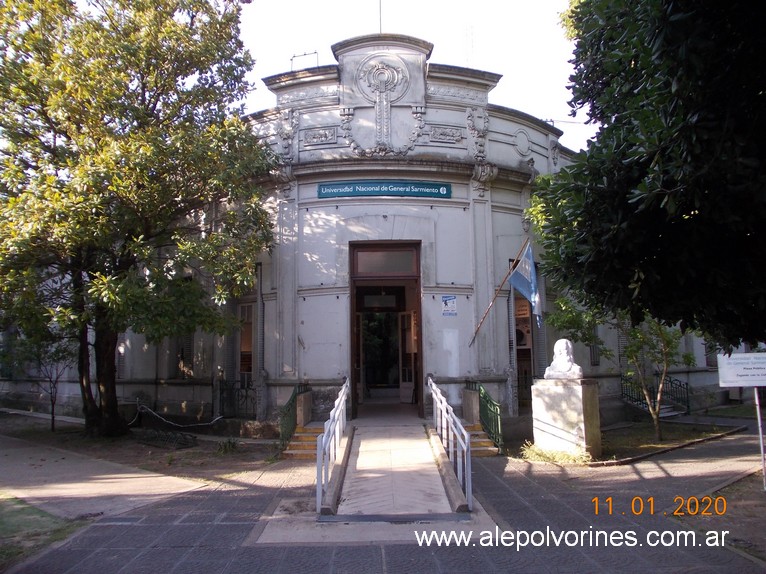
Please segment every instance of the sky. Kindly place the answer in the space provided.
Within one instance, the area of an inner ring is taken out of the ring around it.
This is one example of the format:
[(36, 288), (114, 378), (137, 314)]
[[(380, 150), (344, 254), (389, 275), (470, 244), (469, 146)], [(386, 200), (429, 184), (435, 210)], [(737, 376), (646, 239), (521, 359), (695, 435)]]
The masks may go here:
[(566, 38), (558, 15), (567, 8), (568, 0), (254, 0), (242, 9), (242, 40), (257, 62), (250, 78), (257, 88), (245, 104), (247, 113), (274, 107), (277, 98), (263, 85), (262, 78), (294, 70), (337, 63), (330, 47), (337, 42), (358, 36), (383, 32), (409, 35), (432, 43), (434, 47), (429, 62), (470, 68), (500, 74), (504, 76), (489, 95), (489, 103), (516, 109), (552, 123), (565, 133), (559, 140), (563, 145), (576, 151), (586, 146), (586, 141), (596, 133), (593, 124), (585, 124), (586, 116), (581, 111), (576, 118), (570, 116), (568, 79), (573, 67), (567, 62), (572, 59), (573, 43)]

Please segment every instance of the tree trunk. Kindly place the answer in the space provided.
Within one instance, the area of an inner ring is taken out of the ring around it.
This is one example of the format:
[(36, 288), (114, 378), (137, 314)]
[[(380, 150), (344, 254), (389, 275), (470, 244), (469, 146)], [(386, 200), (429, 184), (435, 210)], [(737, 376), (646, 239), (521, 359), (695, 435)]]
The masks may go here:
[(655, 411), (651, 413), (654, 426), (655, 433), (655, 437), (658, 443), (663, 441), (661, 423), (660, 425), (659, 406)]
[[(90, 355), (88, 331), (88, 324), (82, 320), (78, 334), (78, 378), (82, 401), (82, 405), (86, 434), (91, 435), (100, 427), (101, 413), (92, 393), (90, 370)], [(85, 307), (82, 276), (79, 270), (79, 260), (73, 260), (72, 280), (74, 303), (74, 308), (77, 315), (82, 318), (85, 312)]]
[(97, 306), (95, 316), (95, 353), (97, 377), (100, 395), (101, 419), (100, 433), (105, 436), (119, 436), (129, 433), (127, 422), (119, 415), (116, 387), (116, 351), (118, 340), (118, 334), (109, 324), (106, 310)]
[(55, 432), (55, 409), (57, 398), (57, 382), (55, 383), (51, 382), (50, 385), (50, 400), (51, 428), (51, 432)]
[[(655, 437), (658, 442), (663, 442), (660, 416), (660, 404), (661, 394), (657, 394), (656, 398), (651, 396), (650, 390), (647, 385), (646, 381), (642, 378), (641, 381), (641, 389), (647, 404), (647, 408), (651, 416), (655, 432)], [(653, 400), (657, 400), (656, 401), (653, 407)]]
[(654, 416), (655, 434), (657, 442), (662, 442), (663, 438), (660, 423), (661, 402), (665, 378), (665, 372), (663, 372), (662, 377), (658, 378), (657, 384), (656, 401), (656, 412)]

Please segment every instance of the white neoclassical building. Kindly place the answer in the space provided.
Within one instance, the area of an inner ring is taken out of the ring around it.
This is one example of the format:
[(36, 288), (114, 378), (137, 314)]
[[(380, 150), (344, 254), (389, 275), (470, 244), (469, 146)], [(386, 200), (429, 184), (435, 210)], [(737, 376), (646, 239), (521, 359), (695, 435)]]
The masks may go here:
[[(332, 46), (338, 64), (284, 73), (263, 80), (276, 97), (276, 107), (249, 116), (255, 131), (282, 157), (279, 174), (259, 184), (271, 191), (270, 201), (276, 241), (270, 253), (258, 254), (259, 282), (252, 294), (228, 305), (242, 319), (241, 330), (221, 338), (200, 332), (153, 347), (135, 334), (125, 333), (118, 352), (119, 390), (124, 402), (142, 401), (160, 412), (202, 421), (221, 415), (267, 419), (287, 400), (297, 382), (310, 382), (317, 416), (328, 409), (343, 378), (351, 379), (353, 416), (365, 402), (383, 399), (412, 405), (423, 416), (427, 407), (426, 376), (431, 373), (455, 405), (460, 405), (465, 379), (480, 382), (509, 414), (529, 405), (532, 378), (541, 377), (550, 359), (554, 339), (532, 320), (529, 304), (521, 296), (512, 297), (504, 278), (529, 234), (524, 215), (535, 176), (558, 171), (573, 153), (559, 144), (560, 130), (526, 113), (489, 103), (490, 92), (502, 78), (490, 72), (429, 62), (433, 45), (420, 39), (390, 33), (348, 39)], [(577, 359), (588, 377), (601, 377), (602, 396), (619, 396), (619, 367), (603, 363), (585, 348), (576, 348)], [(34, 396), (34, 390), (2, 380), (0, 398), (5, 404)], [(697, 356), (704, 382), (715, 385), (715, 369), (705, 369), (704, 345), (689, 338), (688, 346)], [(77, 412), (79, 392), (71, 385), (71, 411)], [(545, 308), (544, 280), (539, 283)]]
[[(424, 376), (431, 372), (442, 384), (457, 383), (450, 395), (457, 403), (464, 379), (480, 380), (500, 401), (517, 400), (508, 383), (510, 369), (508, 291), (505, 286), (474, 339), (475, 330), (527, 236), (522, 216), (535, 176), (557, 170), (570, 152), (559, 145), (560, 130), (529, 115), (489, 103), (489, 93), (502, 77), (494, 73), (428, 62), (433, 45), (417, 38), (388, 34), (352, 38), (332, 46), (338, 64), (280, 74), (263, 80), (276, 97), (277, 107), (250, 116), (257, 131), (283, 158), (275, 198), (276, 245), (272, 254), (263, 258), (259, 332), (252, 340), (263, 340), (262, 354), (253, 364), (254, 372), (265, 372), (269, 401), (279, 403), (280, 387), (308, 379), (316, 392), (323, 383), (335, 389), (344, 375), (352, 380), (354, 405), (383, 396), (419, 405), (423, 415)], [(532, 375), (545, 367), (544, 339), (530, 318), (528, 305), (516, 305), (518, 375), (522, 381), (519, 398), (524, 402)]]

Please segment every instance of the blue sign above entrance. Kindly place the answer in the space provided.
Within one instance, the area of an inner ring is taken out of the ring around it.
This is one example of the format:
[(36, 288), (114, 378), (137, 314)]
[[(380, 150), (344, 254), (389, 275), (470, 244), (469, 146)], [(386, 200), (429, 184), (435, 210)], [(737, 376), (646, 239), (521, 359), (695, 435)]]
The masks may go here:
[(318, 198), (354, 197), (361, 196), (386, 196), (409, 197), (424, 197), (444, 199), (451, 199), (451, 184), (446, 183), (411, 181), (366, 181), (355, 181), (318, 184)]

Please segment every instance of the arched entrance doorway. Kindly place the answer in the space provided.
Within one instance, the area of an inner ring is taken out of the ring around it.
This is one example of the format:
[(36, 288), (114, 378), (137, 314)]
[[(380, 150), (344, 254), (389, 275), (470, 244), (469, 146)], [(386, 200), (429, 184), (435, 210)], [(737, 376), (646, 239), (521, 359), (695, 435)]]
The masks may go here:
[(352, 392), (352, 417), (357, 418), (359, 405), (372, 402), (411, 405), (423, 417), (421, 360), (420, 249), (420, 243), (396, 241), (354, 242), (350, 243), (352, 366), (351, 372)]

